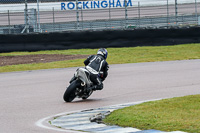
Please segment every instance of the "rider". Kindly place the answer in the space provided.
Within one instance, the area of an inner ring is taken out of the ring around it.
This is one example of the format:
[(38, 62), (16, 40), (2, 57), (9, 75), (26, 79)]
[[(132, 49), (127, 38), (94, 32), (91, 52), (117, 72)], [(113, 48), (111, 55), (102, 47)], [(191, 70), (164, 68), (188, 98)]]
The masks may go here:
[(108, 74), (108, 71), (109, 67), (107, 62), (106, 61), (108, 53), (106, 49), (104, 48), (100, 48), (97, 53), (97, 55), (92, 55), (87, 58), (84, 62), (85, 65), (87, 70), (90, 72), (90, 78), (91, 80), (94, 84), (94, 86), (87, 89), (90, 90), (102, 90), (103, 88), (103, 84), (102, 82), (104, 81)]

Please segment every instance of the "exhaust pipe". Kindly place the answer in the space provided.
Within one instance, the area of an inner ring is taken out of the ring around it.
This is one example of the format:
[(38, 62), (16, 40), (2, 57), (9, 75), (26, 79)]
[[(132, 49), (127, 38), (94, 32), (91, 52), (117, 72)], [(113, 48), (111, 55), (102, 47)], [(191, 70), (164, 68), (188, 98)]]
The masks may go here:
[(81, 86), (85, 86), (87, 84), (85, 82), (81, 82)]

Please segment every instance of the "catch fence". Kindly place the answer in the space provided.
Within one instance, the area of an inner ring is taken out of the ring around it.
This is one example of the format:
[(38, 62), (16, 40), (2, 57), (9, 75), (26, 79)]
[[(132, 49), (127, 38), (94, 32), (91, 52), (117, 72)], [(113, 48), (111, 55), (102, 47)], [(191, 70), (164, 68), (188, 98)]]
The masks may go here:
[(0, 2), (0, 34), (11, 34), (15, 33), (18, 34), (22, 33), (45, 32), (72, 31), (88, 30), (123, 29), (148, 28), (166, 28), (188, 26), (195, 26), (199, 25), (199, 2), (196, 0), (192, 0), (184, 2), (180, 0), (177, 3), (177, 0), (154, 0), (150, 2), (144, 0), (135, 2), (130, 0), (114, 0), (92, 1), (73, 1), (51, 0), (4, 0)]

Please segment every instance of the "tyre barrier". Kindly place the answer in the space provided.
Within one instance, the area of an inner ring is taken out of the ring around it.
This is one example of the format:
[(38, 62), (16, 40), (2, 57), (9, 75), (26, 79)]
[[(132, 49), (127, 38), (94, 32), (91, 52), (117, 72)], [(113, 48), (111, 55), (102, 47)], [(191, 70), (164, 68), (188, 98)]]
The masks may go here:
[(54, 50), (74, 49), (91, 48), (95, 48), (106, 47), (104, 48), (113, 47), (125, 47), (148, 46), (161, 46), (172, 45), (192, 43), (200, 43), (200, 27), (191, 27), (190, 28), (186, 28), (154, 29), (142, 29), (120, 30), (113, 30), (91, 31), (83, 31), (65, 32), (43, 33), (19, 34), (6, 34), (0, 35), (0, 52), (24, 51)]

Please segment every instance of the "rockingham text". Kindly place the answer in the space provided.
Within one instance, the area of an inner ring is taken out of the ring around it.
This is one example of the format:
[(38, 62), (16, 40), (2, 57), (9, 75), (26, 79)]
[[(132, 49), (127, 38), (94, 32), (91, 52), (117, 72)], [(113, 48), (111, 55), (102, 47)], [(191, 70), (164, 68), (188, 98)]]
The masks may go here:
[(78, 5), (78, 9), (91, 9), (106, 8), (121, 7), (125, 7), (125, 3), (127, 3), (127, 7), (131, 7), (132, 5), (132, 1), (130, 0), (124, 1), (126, 0), (107, 0), (109, 1), (103, 0), (105, 1), (78, 1), (78, 3), (74, 2), (64, 2), (66, 3), (62, 2), (61, 5), (61, 10), (72, 10), (76, 9), (76, 5)]

